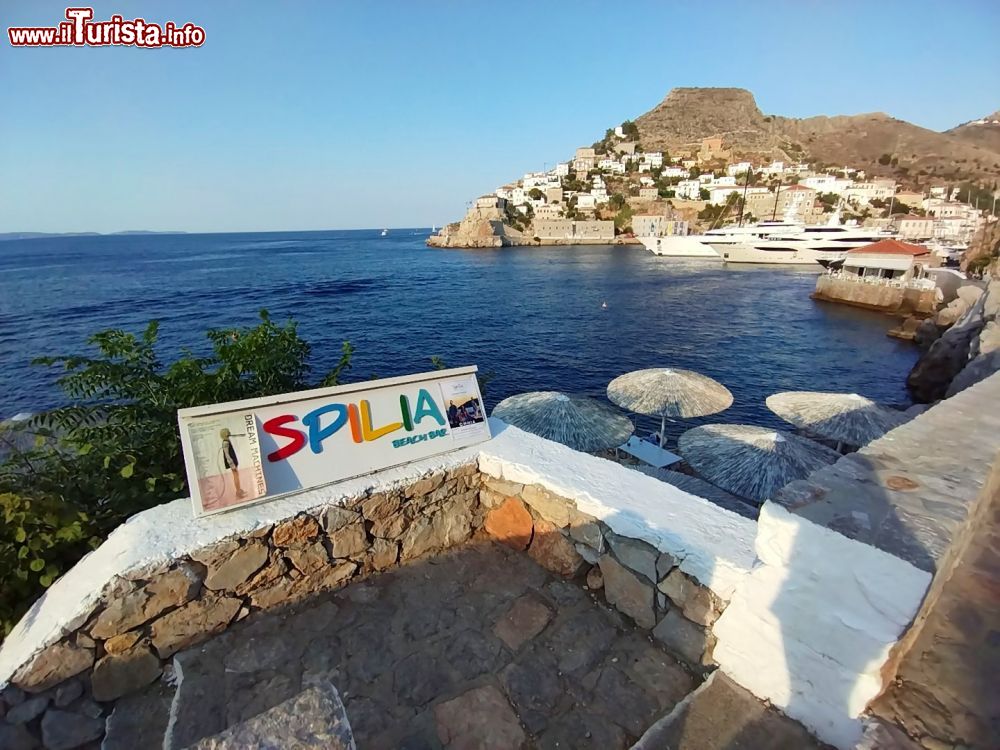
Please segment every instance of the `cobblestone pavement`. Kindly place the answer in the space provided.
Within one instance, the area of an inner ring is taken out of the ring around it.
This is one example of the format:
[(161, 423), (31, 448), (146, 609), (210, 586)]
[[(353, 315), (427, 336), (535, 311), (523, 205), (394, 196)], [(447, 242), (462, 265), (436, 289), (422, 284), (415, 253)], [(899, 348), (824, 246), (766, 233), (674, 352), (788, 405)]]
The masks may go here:
[(360, 750), (445, 748), (598, 748), (605, 750), (627, 747), (696, 686), (698, 681), (662, 649), (579, 583), (556, 578), (523, 554), (484, 541), (425, 559), (350, 586), (291, 613), (259, 616), (178, 657), (178, 715), (189, 736), (173, 738), (177, 748), (251, 717), (326, 679), (339, 689)]

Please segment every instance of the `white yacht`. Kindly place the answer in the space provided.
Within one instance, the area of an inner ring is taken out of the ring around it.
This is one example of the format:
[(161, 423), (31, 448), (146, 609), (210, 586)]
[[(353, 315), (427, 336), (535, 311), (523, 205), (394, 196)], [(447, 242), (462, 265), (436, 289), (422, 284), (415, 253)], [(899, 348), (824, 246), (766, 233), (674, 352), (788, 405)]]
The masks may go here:
[(805, 226), (796, 231), (767, 235), (758, 239), (734, 243), (713, 242), (712, 246), (726, 263), (813, 265), (821, 265), (844, 260), (848, 251), (891, 236), (887, 231), (873, 228), (829, 224), (816, 226)]
[(802, 224), (788, 221), (766, 221), (742, 226), (734, 225), (709, 230), (701, 235), (642, 236), (638, 238), (647, 249), (657, 255), (677, 257), (697, 257), (718, 259), (722, 258), (718, 248), (758, 240), (769, 235), (779, 235), (800, 231), (804, 228)]

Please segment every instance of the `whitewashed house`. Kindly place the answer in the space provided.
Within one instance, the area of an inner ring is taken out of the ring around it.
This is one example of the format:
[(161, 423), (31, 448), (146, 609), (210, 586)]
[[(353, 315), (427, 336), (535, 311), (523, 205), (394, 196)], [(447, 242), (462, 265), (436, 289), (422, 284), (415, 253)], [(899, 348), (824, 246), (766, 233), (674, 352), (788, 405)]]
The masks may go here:
[(744, 161), (728, 165), (726, 170), (728, 175), (732, 177), (746, 173), (752, 169), (752, 163)]

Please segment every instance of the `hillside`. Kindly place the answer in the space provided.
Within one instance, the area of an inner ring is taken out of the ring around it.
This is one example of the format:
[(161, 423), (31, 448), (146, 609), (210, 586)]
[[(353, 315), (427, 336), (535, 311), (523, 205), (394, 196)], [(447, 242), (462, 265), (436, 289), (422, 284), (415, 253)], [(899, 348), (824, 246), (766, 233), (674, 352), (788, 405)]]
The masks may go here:
[[(991, 184), (1000, 174), (1000, 150), (993, 150), (965, 135), (931, 131), (881, 113), (799, 119), (763, 114), (749, 91), (733, 88), (679, 88), (671, 91), (659, 105), (635, 120), (645, 150), (667, 149), (673, 152), (696, 149), (701, 138), (723, 136), (725, 147), (733, 150), (735, 157), (763, 160), (806, 161), (864, 169), (870, 175), (893, 177), (905, 185), (922, 188), (932, 183), (969, 181)], [(888, 160), (885, 155), (896, 160), (895, 164), (880, 164)]]
[(1000, 153), (1000, 110), (982, 118), (985, 122), (977, 121), (963, 124), (946, 131), (947, 134), (971, 144), (976, 145)]

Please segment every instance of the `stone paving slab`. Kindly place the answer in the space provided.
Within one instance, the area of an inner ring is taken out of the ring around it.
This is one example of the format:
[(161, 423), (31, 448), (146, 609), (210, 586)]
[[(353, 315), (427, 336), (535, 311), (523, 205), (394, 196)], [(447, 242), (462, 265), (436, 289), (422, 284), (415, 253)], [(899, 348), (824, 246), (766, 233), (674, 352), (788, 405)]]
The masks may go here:
[(330, 682), (339, 690), (358, 747), (367, 750), (416, 748), (626, 748), (697, 686), (697, 680), (659, 645), (580, 584), (553, 576), (522, 552), (483, 541), (387, 572), (285, 613), (254, 616), (212, 640), (177, 656), (179, 678), (173, 720), (190, 722), (173, 744), (181, 748), (264, 712), (314, 686)]
[(764, 704), (721, 672), (717, 671), (711, 675), (707, 681), (673, 712), (652, 726), (632, 750), (757, 750), (833, 750), (807, 732), (801, 725)]

